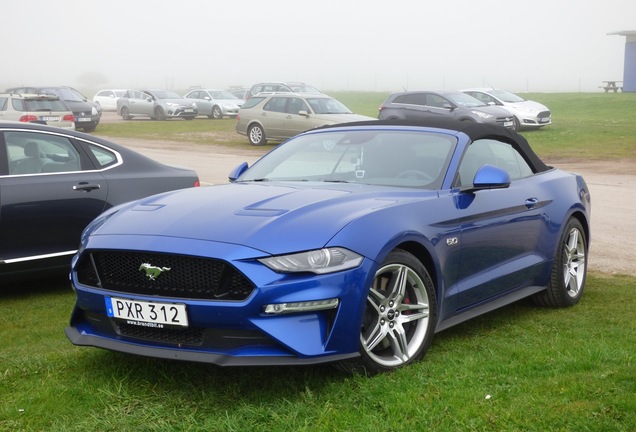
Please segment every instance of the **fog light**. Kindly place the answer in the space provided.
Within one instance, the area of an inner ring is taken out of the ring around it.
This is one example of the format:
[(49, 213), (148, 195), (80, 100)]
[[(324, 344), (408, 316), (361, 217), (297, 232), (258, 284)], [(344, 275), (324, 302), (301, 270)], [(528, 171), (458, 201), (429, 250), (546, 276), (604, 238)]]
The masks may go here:
[(339, 299), (335, 298), (334, 299), (300, 302), (295, 302), (264, 305), (264, 312), (268, 314), (279, 314), (301, 312), (306, 312), (333, 309), (337, 307), (339, 303)]

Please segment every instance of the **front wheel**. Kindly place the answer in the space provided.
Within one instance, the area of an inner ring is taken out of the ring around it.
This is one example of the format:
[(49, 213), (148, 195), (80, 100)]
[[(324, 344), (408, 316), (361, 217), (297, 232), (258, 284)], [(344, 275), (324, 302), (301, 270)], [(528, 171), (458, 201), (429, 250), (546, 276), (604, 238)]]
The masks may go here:
[(583, 293), (585, 283), (587, 266), (587, 241), (584, 229), (577, 219), (571, 218), (567, 223), (562, 233), (547, 289), (534, 295), (533, 300), (537, 305), (562, 308), (575, 305), (580, 299)]
[(366, 374), (374, 374), (388, 371), (404, 366), (422, 358), (429, 348), (432, 341), (436, 320), (436, 306), (434, 285), (430, 276), (423, 264), (408, 252), (399, 249), (390, 253), (376, 273), (367, 298), (360, 335), (360, 358), (353, 360), (349, 360), (337, 365), (341, 370)]
[(159, 107), (156, 107), (154, 113), (155, 120), (156, 119), (161, 121), (166, 120), (166, 116), (164, 111), (163, 108)]
[(514, 130), (518, 132), (521, 128), (521, 124), (519, 119), (515, 116), (513, 116), (514, 126)]
[(221, 109), (218, 106), (214, 106), (212, 109), (212, 118), (215, 119), (221, 119), (223, 118), (223, 114)]
[(260, 125), (256, 124), (249, 127), (248, 132), (248, 137), (250, 144), (258, 146), (266, 144), (266, 139), (264, 130)]

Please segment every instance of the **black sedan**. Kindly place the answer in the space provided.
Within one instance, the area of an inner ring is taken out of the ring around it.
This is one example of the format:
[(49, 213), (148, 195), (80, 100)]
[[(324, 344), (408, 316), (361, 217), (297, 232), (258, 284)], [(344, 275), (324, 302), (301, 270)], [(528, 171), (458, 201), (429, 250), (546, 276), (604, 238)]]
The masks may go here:
[(72, 256), (77, 250), (82, 230), (98, 215), (112, 206), (162, 192), (196, 186), (200, 184), (197, 174), (191, 170), (164, 165), (124, 147), (90, 135), (32, 123), (0, 122), (0, 280), (21, 278), (38, 270), (61, 269), (68, 268)]

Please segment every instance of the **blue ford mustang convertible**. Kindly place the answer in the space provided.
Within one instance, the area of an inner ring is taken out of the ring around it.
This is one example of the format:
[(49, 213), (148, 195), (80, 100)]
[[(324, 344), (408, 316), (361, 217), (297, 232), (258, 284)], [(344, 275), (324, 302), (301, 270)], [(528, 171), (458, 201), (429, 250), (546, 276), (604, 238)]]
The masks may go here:
[(371, 374), (391, 370), (420, 359), (429, 348), (434, 333), (527, 296), (542, 306), (565, 307), (577, 304), (584, 290), (590, 232), (590, 194), (583, 177), (544, 165), (521, 135), (494, 125), (451, 122), (407, 123), (392, 121), (373, 121), (325, 127), (301, 134), (274, 149), (249, 168), (244, 164), (231, 173), (229, 184), (164, 193), (116, 207), (101, 215), (85, 230), (70, 273), (77, 298), (66, 335), (73, 343), (146, 356), (213, 363), (219, 365), (291, 365), (335, 362), (341, 369)]

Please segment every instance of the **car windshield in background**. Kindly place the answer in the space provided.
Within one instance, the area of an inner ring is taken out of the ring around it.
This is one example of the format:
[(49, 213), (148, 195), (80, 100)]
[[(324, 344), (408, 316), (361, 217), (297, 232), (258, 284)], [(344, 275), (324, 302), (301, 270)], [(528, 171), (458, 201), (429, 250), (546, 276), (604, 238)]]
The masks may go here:
[(289, 89), (290, 88), (292, 92), (299, 93), (317, 94), (321, 94), (321, 92), (315, 88), (311, 86), (307, 85), (289, 85)]
[(350, 114), (352, 113), (347, 107), (337, 100), (332, 98), (326, 98), (322, 97), (320, 98), (307, 98), (307, 102), (309, 103), (315, 114)]
[(447, 98), (457, 105), (465, 107), (470, 107), (487, 106), (483, 102), (473, 97), (461, 92), (458, 92), (446, 95)]
[(170, 91), (166, 91), (160, 90), (162, 91), (155, 91), (153, 92), (154, 96), (158, 99), (182, 99), (182, 96), (181, 96), (175, 92)]
[(232, 94), (226, 91), (212, 91), (210, 92), (209, 92), (212, 98), (217, 99), (239, 99), (236, 97)]
[(41, 90), (41, 93), (46, 94), (50, 94), (57, 95), (61, 99), (65, 101), (77, 101), (82, 102), (86, 99), (79, 94), (68, 88), (45, 88)]
[(386, 131), (327, 132), (300, 136), (280, 146), (264, 157), (238, 179), (237, 182), (262, 181), (285, 181), (340, 182), (368, 184), (373, 185), (436, 189), (440, 187), (456, 142), (455, 138), (447, 135), (406, 131), (398, 132)]
[(499, 90), (495, 89), (488, 92), (490, 93), (490, 94), (500, 99), (505, 102), (515, 103), (520, 102), (524, 102), (527, 100), (517, 95), (504, 90)]

